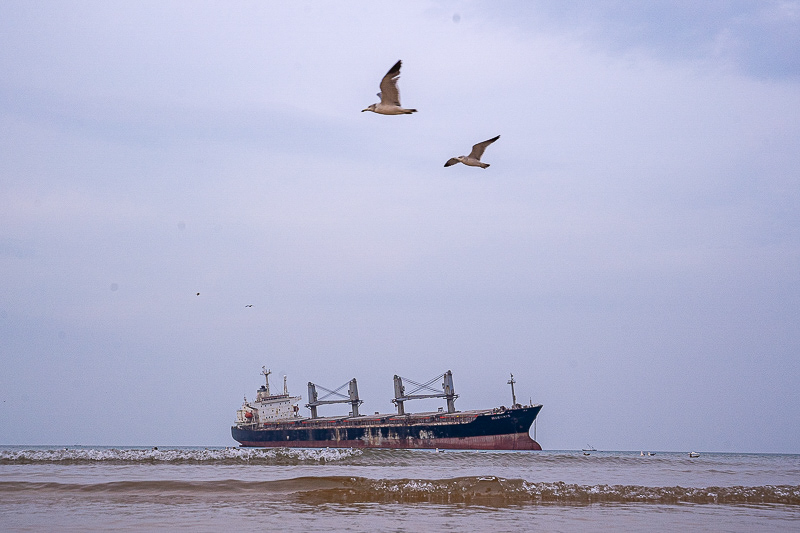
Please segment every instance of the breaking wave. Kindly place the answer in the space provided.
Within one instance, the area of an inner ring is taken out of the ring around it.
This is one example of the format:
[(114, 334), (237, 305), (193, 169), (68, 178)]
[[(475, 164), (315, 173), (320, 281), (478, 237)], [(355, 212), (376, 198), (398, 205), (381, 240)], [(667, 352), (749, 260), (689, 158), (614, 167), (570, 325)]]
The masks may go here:
[(800, 486), (720, 487), (690, 488), (680, 487), (651, 487), (631, 485), (582, 485), (559, 482), (551, 483), (538, 483), (515, 479), (506, 479), (495, 477), (463, 477), (443, 480), (370, 480), (353, 478), (341, 487), (312, 490), (300, 495), (302, 500), (311, 501), (397, 503), (427, 502), (431, 503), (497, 505), (542, 504), (553, 503), (568, 504), (615, 503), (645, 503), (664, 504), (687, 503), (736, 504), (777, 504), (800, 505)]
[(299, 503), (314, 505), (329, 503), (420, 503), (495, 506), (553, 504), (635, 503), (648, 504), (677, 504), (681, 503), (731, 505), (778, 504), (795, 506), (800, 504), (800, 486), (782, 485), (689, 488), (683, 487), (651, 487), (631, 485), (582, 485), (559, 482), (539, 483), (494, 477), (464, 477), (434, 480), (414, 479), (380, 480), (359, 477), (329, 476), (325, 477), (302, 477), (276, 481), (248, 481), (232, 480), (210, 481), (124, 481), (89, 484), (70, 483), (0, 482), (0, 494), (35, 492), (38, 497), (61, 494), (144, 499), (171, 497), (249, 502), (288, 497)]
[(309, 449), (301, 448), (240, 448), (210, 449), (188, 448), (145, 449), (123, 448), (67, 448), (63, 449), (42, 449), (0, 450), (0, 465), (45, 464), (79, 465), (84, 464), (179, 464), (238, 465), (247, 464), (270, 465), (287, 465), (314, 464), (340, 461), (362, 455), (362, 450), (342, 448)]

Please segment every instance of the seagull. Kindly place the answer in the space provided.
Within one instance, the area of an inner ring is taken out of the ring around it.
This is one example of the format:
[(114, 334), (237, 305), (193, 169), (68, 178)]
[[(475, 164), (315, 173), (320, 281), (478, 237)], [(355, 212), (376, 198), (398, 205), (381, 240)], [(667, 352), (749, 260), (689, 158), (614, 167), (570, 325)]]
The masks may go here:
[(410, 114), (416, 112), (416, 109), (405, 109), (401, 107), (397, 85), (397, 81), (399, 78), (402, 61), (398, 60), (396, 64), (390, 69), (380, 82), (380, 88), (381, 92), (377, 93), (381, 103), (371, 105), (362, 111), (370, 111), (385, 115), (391, 115)]
[(448, 167), (454, 165), (460, 162), (466, 165), (480, 167), (485, 169), (491, 165), (483, 163), (479, 160), (488, 146), (500, 138), (499, 135), (491, 139), (475, 144), (472, 148), (472, 150), (468, 156), (459, 156), (448, 160), (443, 166)]

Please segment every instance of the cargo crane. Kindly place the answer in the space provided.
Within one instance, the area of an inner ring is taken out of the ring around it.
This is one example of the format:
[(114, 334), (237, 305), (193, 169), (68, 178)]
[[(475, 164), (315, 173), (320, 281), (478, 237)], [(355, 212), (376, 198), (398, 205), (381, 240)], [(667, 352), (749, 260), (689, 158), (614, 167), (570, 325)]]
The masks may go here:
[[(344, 403), (350, 403), (352, 408), (351, 416), (356, 417), (360, 416), (358, 407), (364, 402), (358, 398), (357, 382), (354, 378), (333, 391), (308, 381), (308, 393), (309, 403), (305, 406), (311, 410), (311, 418), (318, 418), (317, 407), (320, 405)], [(322, 399), (318, 399), (317, 387), (328, 393)], [(349, 385), (347, 397), (339, 391), (345, 387)], [(340, 397), (339, 399), (325, 400), (331, 396)]]
[[(404, 402), (408, 400), (431, 398), (445, 398), (447, 402), (447, 413), (455, 413), (454, 401), (458, 396), (454, 391), (452, 372), (449, 370), (443, 374), (437, 376), (423, 384), (417, 383), (413, 380), (396, 375), (394, 377), (394, 386), (395, 398), (391, 401), (396, 404), (398, 415), (405, 415)], [(443, 392), (439, 392), (430, 385), (441, 378), (444, 378), (442, 385)], [(406, 395), (403, 379), (418, 387)], [(427, 394), (415, 394), (423, 389), (433, 393)]]

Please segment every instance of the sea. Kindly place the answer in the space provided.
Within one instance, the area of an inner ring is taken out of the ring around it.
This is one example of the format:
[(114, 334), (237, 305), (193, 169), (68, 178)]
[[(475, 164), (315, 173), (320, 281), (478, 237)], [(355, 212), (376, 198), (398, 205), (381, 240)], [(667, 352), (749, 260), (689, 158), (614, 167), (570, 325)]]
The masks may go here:
[(695, 458), (684, 452), (607, 451), (472, 451), (349, 449), (269, 449), (210, 447), (0, 446), (0, 530), (17, 532), (158, 531), (404, 532), (453, 531), (509, 532), (524, 531), (572, 532), (577, 531), (800, 531), (800, 455), (719, 453), (702, 452)]

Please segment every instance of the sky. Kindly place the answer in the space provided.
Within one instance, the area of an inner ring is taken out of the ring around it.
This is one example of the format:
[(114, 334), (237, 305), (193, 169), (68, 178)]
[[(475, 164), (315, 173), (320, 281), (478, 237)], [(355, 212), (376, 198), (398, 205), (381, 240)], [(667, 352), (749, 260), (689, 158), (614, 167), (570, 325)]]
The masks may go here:
[[(0, 445), (235, 445), (229, 431), (244, 396), (254, 398), (263, 364), (273, 371), (271, 384), (304, 397), (309, 380), (331, 390), (357, 377), (363, 413), (391, 412), (394, 374), (422, 383), (451, 369), (460, 410), (510, 405), (509, 374), (514, 373), (518, 400), (543, 404), (535, 435), (543, 448), (800, 453), (800, 49), (800, 1), (623, 2), (529, 1), (465, 2), (45, 2), (8, 0), (0, 4), (0, 426)], [(388, 116), (360, 111), (376, 101), (380, 78), (401, 58), (400, 97), (414, 115)], [(485, 169), (443, 163), (500, 134), (484, 155)], [(436, 410), (443, 399), (406, 404), (406, 411)], [(348, 406), (323, 406), (321, 415), (345, 414)]]

